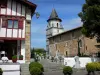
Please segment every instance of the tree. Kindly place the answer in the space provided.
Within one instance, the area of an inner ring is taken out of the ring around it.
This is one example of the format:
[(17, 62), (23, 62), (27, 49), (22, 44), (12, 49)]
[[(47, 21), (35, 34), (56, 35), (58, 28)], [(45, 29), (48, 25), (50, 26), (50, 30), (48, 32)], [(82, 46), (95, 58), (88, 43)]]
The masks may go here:
[(81, 19), (81, 20), (83, 23), (82, 33), (87, 37), (92, 38), (95, 36), (96, 37), (99, 39), (100, 39), (100, 0), (86, 0), (86, 2), (87, 3), (83, 4), (82, 11), (78, 14)]
[(35, 48), (31, 49), (31, 58), (34, 58), (37, 62), (38, 58), (38, 57), (42, 57), (42, 55), (45, 59), (46, 55), (46, 51), (44, 49), (40, 48)]
[(31, 58), (35, 58), (35, 52), (33, 47), (31, 50)]

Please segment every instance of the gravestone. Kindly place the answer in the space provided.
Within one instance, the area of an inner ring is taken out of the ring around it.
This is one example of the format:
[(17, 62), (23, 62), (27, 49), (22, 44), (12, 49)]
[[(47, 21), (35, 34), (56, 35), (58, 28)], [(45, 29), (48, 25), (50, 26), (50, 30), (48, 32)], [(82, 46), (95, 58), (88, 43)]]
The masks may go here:
[(76, 56), (75, 56), (74, 60), (75, 58), (75, 63), (74, 68), (75, 68), (79, 69), (80, 67), (80, 63), (79, 58), (80, 57)]

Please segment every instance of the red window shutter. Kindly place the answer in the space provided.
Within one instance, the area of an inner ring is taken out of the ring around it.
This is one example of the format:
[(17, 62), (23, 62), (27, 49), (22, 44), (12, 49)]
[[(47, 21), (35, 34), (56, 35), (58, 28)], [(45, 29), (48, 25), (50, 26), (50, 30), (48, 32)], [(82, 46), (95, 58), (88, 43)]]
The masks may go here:
[(1, 16), (0, 18), (0, 27), (1, 25)]
[(5, 28), (7, 27), (7, 19), (4, 18), (2, 22), (2, 27)]
[(23, 29), (23, 20), (19, 20), (19, 29)]

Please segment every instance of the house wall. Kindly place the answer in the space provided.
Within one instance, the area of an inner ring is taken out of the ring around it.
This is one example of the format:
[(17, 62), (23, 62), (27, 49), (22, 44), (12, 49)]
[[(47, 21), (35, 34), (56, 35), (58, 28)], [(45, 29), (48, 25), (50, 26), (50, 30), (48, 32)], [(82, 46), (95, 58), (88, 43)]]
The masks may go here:
[[(15, 1), (9, 0), (7, 2), (7, 7), (5, 8), (1, 8), (0, 6), (0, 11), (1, 9), (0, 14), (0, 37), (6, 37), (19, 38), (25, 38), (25, 22), (27, 20), (31, 20), (31, 10), (28, 8), (25, 8), (27, 7), (26, 6), (19, 3)], [(2, 22), (3, 24), (2, 20), (3, 22), (3, 17), (1, 16), (11, 16), (24, 17), (25, 18), (26, 16), (26, 20), (24, 18), (24, 20), (23, 23), (24, 21), (23, 25), (23, 29), (12, 29), (2, 28)], [(26, 10), (26, 9), (27, 9), (27, 13)]]
[[(21, 50), (21, 54), (24, 55), (24, 59), (29, 61), (30, 59), (30, 30), (31, 20), (32, 12), (30, 8), (28, 6), (24, 5), (18, 1), (11, 0), (7, 0), (7, 7), (3, 8), (0, 7), (0, 39), (13, 39), (22, 40), (22, 45), (21, 43), (22, 49)], [(9, 29), (5, 27), (2, 27), (3, 23), (4, 22), (2, 22), (4, 17), (7, 18), (7, 17), (16, 18), (19, 20), (19, 19), (23, 19), (23, 29)], [(25, 43), (23, 43), (24, 40)], [(26, 22), (29, 21), (28, 23)]]
[(30, 51), (31, 47), (30, 49), (31, 45), (30, 47), (31, 43), (31, 42), (30, 38), (31, 40), (31, 35), (30, 30), (31, 32), (30, 25), (31, 27), (30, 22), (31, 21), (26, 21), (26, 28), (25, 35), (26, 33), (25, 38), (26, 36), (25, 41), (25, 56), (26, 62), (29, 62), (30, 60), (30, 54), (31, 56)]
[(21, 43), (21, 55), (23, 55), (23, 60), (25, 60), (25, 40), (22, 40)]

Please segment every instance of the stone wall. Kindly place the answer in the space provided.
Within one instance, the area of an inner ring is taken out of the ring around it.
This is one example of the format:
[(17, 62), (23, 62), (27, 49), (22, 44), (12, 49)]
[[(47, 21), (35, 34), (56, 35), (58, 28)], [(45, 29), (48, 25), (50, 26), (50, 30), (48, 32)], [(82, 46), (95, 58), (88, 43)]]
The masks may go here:
[(67, 56), (76, 56), (78, 54), (78, 39), (82, 41), (82, 47), (79, 47), (80, 48), (80, 52), (81, 54), (90, 55), (97, 53), (98, 51), (97, 47), (95, 46), (96, 42), (96, 39), (95, 38), (91, 39), (88, 38), (82, 35), (81, 30), (81, 28), (78, 28), (78, 29), (66, 32), (53, 37), (49, 38), (49, 43), (50, 41), (49, 48), (50, 52), (51, 50), (51, 55), (55, 56), (57, 51), (62, 55)]
[(30, 30), (31, 30), (30, 26), (31, 28), (31, 23), (28, 21), (26, 21), (26, 24), (25, 29), (26, 27), (25, 34), (25, 58), (26, 62), (29, 62), (30, 60), (30, 54), (31, 56), (30, 51), (30, 44), (31, 46), (30, 42), (31, 43), (30, 39), (31, 35)]

